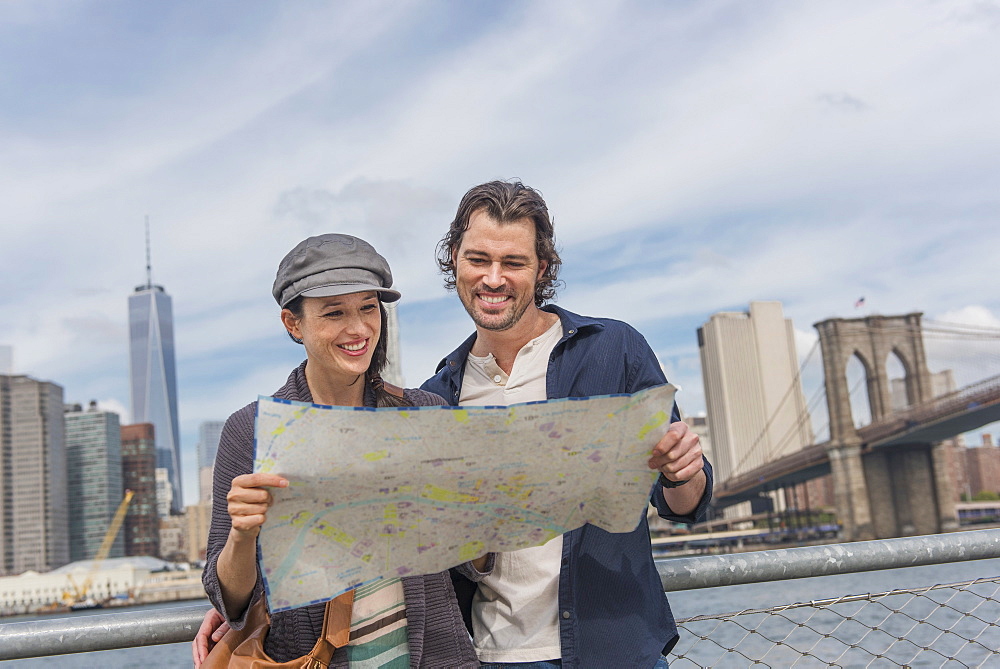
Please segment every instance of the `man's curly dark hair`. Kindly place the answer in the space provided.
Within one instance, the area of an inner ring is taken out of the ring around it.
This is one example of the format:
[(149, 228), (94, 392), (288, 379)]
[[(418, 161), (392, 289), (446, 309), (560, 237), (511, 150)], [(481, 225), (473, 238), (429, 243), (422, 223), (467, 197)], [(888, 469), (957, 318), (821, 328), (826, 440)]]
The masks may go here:
[(448, 231), (438, 244), (436, 250), (438, 267), (445, 276), (445, 285), (450, 290), (455, 289), (456, 269), (453, 260), (454, 251), (459, 248), (472, 216), (475, 212), (482, 210), (491, 218), (501, 224), (527, 219), (533, 221), (536, 233), (536, 253), (540, 261), (547, 262), (546, 270), (535, 286), (534, 302), (537, 307), (555, 297), (561, 260), (555, 247), (554, 230), (546, 205), (540, 193), (517, 180), (503, 181), (497, 180), (473, 187), (463, 197)]

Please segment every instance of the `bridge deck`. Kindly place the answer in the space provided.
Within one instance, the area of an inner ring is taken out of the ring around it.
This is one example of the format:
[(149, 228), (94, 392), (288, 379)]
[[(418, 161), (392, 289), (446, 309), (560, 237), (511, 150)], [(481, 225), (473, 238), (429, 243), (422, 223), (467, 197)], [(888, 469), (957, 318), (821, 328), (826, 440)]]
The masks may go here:
[[(1000, 376), (995, 376), (944, 396), (910, 407), (887, 418), (859, 429), (858, 433), (862, 446), (875, 450), (920, 443), (934, 443), (1000, 420)], [(719, 506), (728, 506), (757, 497), (760, 493), (803, 482), (830, 473), (829, 442), (811, 445), (730, 479), (717, 487), (714, 493), (714, 502)]]

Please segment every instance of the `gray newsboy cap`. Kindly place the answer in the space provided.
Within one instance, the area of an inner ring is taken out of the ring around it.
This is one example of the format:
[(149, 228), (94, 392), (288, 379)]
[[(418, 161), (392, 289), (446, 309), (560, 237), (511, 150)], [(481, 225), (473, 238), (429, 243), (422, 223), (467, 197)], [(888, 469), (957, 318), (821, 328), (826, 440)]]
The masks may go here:
[(278, 268), (272, 291), (273, 296), (282, 308), (298, 296), (317, 297), (327, 297), (365, 291), (377, 291), (381, 302), (392, 302), (399, 299), (401, 293), (391, 289), (392, 277), (388, 263), (370, 244), (363, 240), (349, 235), (330, 233), (308, 238), (301, 242), (283, 258)]

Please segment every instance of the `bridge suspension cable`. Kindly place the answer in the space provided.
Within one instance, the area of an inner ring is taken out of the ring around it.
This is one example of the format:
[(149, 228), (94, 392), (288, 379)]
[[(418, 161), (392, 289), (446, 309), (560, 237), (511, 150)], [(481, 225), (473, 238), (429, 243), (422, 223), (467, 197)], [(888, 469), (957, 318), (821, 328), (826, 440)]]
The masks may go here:
[(948, 332), (961, 335), (976, 335), (981, 334), (990, 336), (992, 338), (1000, 338), (1000, 327), (994, 326), (956, 323), (944, 321), (939, 321), (931, 319), (923, 319), (923, 331), (930, 330), (944, 332)]
[[(795, 421), (785, 432), (777, 442), (772, 453), (767, 454), (780, 453), (787, 444), (794, 437), (795, 433), (802, 429), (804, 425), (808, 423), (812, 429), (812, 412), (819, 408), (819, 404), (825, 401), (825, 387), (821, 385), (813, 394), (804, 408), (797, 416)], [(829, 425), (829, 419), (821, 426), (820, 431), (826, 430)]]
[[(780, 453), (787, 444), (806, 423), (811, 423), (813, 411), (819, 409), (819, 405), (825, 400), (825, 386), (821, 385), (813, 394), (804, 408), (797, 416), (795, 420), (776, 443), (775, 447), (767, 455), (772, 456), (776, 453)], [(848, 390), (849, 395), (853, 395), (865, 380), (862, 376)], [(826, 421), (814, 433), (814, 440), (816, 434), (827, 430), (829, 426), (829, 415)], [(747, 460), (745, 458), (740, 461), (740, 466)]]
[[(819, 340), (817, 339), (800, 365), (790, 385), (760, 432), (733, 468), (734, 473), (740, 469), (765, 441), (764, 439), (785, 403), (792, 397), (799, 385), (802, 373), (808, 363), (819, 348)], [(795, 425), (801, 425), (801, 420), (796, 420)]]

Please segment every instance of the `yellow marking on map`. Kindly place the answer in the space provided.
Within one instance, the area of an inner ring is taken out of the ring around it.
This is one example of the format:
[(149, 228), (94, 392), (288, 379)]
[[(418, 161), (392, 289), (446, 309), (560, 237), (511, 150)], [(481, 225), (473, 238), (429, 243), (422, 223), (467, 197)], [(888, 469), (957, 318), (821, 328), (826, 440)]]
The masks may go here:
[(426, 484), (421, 496), (434, 501), (464, 503), (473, 503), (481, 501), (479, 496), (450, 490), (431, 484)]
[(275, 462), (273, 458), (266, 458), (260, 462), (259, 472), (268, 473), (272, 471), (275, 465)]
[(506, 425), (511, 425), (516, 419), (517, 412), (515, 408), (509, 409), (508, 416), (506, 421)]
[(291, 525), (298, 527), (305, 525), (313, 516), (313, 514), (307, 511), (301, 511), (295, 515), (291, 521)]
[(363, 458), (367, 461), (372, 462), (380, 460), (384, 458), (388, 455), (388, 450), (382, 450), (380, 451), (372, 452), (364, 454)]
[(454, 420), (457, 422), (462, 423), (468, 422), (469, 418), (468, 410), (456, 410), (452, 412)]
[(398, 524), (397, 522), (398, 514), (391, 512), (388, 507), (384, 514), (384, 522), (379, 526), (384, 530), (379, 532), (379, 536), (386, 537), (387, 541), (396, 534), (402, 534), (398, 529)]
[(325, 523), (318, 523), (311, 531), (316, 534), (329, 538), (336, 542), (349, 547), (353, 545), (356, 541), (354, 537), (337, 528)]
[(642, 440), (651, 431), (669, 421), (670, 415), (660, 410), (641, 428), (638, 434), (638, 439)]
[(500, 484), (496, 486), (497, 490), (506, 494), (510, 497), (517, 500), (525, 500), (531, 495), (531, 488), (527, 488), (524, 484), (525, 479), (525, 475), (521, 474), (511, 477), (512, 485)]
[(283, 424), (281, 424), (271, 432), (271, 436), (278, 436), (284, 433), (287, 427)]
[(479, 541), (472, 541), (462, 545), (459, 549), (459, 559), (463, 561), (471, 560), (480, 557), (485, 551), (485, 546), (483, 542)]

